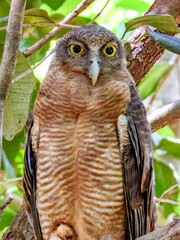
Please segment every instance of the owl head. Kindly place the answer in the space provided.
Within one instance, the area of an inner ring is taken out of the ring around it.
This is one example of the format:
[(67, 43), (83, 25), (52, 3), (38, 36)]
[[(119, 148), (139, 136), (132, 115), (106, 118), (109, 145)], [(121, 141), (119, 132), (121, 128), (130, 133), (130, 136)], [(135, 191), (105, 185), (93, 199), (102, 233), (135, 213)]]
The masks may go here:
[(112, 32), (101, 26), (95, 25), (88, 25), (76, 28), (64, 35), (58, 42), (56, 48), (55, 55), (56, 59), (62, 64), (66, 65), (70, 70), (75, 72), (79, 71), (85, 73), (92, 81), (92, 85), (95, 85), (100, 74), (111, 74), (118, 69), (119, 70), (126, 65), (125, 54), (124, 48), (122, 44), (116, 36)]

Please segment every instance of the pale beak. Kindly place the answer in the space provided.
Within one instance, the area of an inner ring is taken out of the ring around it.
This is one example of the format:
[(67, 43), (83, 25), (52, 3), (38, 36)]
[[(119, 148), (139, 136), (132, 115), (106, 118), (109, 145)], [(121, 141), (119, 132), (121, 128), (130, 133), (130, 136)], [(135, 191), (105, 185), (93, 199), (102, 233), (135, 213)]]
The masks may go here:
[(88, 69), (90, 71), (88, 72), (90, 79), (91, 77), (92, 82), (92, 86), (95, 86), (96, 85), (100, 70), (99, 62), (96, 60), (92, 60), (90, 65)]

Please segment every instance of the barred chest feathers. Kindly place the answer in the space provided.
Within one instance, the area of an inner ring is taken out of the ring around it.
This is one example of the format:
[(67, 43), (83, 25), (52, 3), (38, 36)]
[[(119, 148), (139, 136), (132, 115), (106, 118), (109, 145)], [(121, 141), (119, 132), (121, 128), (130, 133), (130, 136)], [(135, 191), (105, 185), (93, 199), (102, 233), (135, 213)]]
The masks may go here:
[[(40, 222), (43, 234), (45, 240), (48, 240), (52, 231), (54, 226), (64, 222), (73, 227), (78, 236), (78, 240), (98, 240), (96, 239), (109, 240), (124, 239), (125, 229), (125, 214), (123, 186), (123, 173), (117, 140), (116, 127), (117, 119), (119, 115), (124, 113), (129, 97), (129, 91), (128, 84), (115, 80), (109, 81), (103, 78), (102, 83), (100, 78), (95, 89), (85, 77), (78, 74), (76, 78), (68, 78), (64, 81), (63, 75), (59, 78), (57, 71), (58, 66), (54, 66), (48, 78), (49, 82), (44, 81), (38, 96), (34, 113), (34, 126), (32, 130), (32, 135), (34, 150), (36, 149), (37, 160), (37, 206), (40, 218)], [(37, 126), (41, 125), (39, 135), (40, 141), (37, 141)], [(81, 84), (77, 84), (78, 80)]]

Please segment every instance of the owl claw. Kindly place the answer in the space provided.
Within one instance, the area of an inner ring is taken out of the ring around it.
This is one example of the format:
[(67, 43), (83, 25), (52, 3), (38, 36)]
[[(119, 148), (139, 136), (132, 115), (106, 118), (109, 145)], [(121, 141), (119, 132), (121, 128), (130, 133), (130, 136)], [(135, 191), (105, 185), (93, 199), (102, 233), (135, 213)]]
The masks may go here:
[(51, 234), (50, 240), (72, 240), (76, 238), (72, 237), (76, 235), (75, 234), (72, 228), (66, 224), (62, 223), (57, 227), (56, 231)]

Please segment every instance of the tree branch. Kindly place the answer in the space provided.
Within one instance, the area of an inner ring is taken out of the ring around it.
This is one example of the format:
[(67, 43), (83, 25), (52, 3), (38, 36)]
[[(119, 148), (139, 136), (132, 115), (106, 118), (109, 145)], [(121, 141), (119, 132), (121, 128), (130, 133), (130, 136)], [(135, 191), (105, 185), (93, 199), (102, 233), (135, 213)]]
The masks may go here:
[[(46, 44), (51, 40), (57, 36), (61, 30), (62, 27), (55, 27), (50, 33), (36, 43), (28, 49), (23, 52), (25, 53), (23, 53), (26, 58), (30, 56), (36, 51), (40, 49), (40, 48)], [(96, 0), (84, 0), (77, 6), (75, 10), (64, 18), (59, 24), (60, 25), (67, 24), (73, 19), (76, 17), (87, 8), (90, 4), (94, 2)]]
[(4, 210), (11, 202), (14, 198), (12, 195), (9, 195), (6, 199), (4, 203), (0, 208), (0, 220), (1, 222), (1, 217)]
[(179, 240), (180, 238), (180, 219), (175, 219), (175, 220), (167, 225), (157, 229), (157, 230), (154, 231), (135, 240), (137, 240), (169, 240)]
[(154, 132), (167, 125), (180, 118), (180, 100), (178, 100), (174, 102), (165, 106), (160, 109), (158, 109), (152, 113), (148, 116), (148, 119), (151, 125), (151, 131)]
[[(55, 26), (59, 28), (61, 27), (64, 28), (76, 28), (80, 26), (66, 24), (46, 23), (31, 23), (29, 24), (23, 24), (22, 26), (23, 28), (30, 27), (42, 27), (51, 26)], [(0, 31), (3, 30), (7, 29), (7, 26), (3, 26), (5, 27), (0, 27)]]
[[(3, 114), (3, 106), (6, 95), (11, 82), (12, 77), (15, 69), (17, 52), (19, 48), (20, 38), (22, 31), (22, 27), (24, 12), (26, 1), (27, 0), (12, 0), (10, 11), (8, 24), (6, 34), (6, 41), (5, 43), (4, 50), (0, 67), (0, 157), (1, 159), (2, 149), (2, 142)], [(0, 162), (0, 167), (1, 165), (1, 160)]]
[(35, 240), (32, 227), (28, 221), (24, 206), (22, 204), (22, 206), (18, 213), (14, 219), (11, 225), (4, 234), (2, 238), (2, 240), (10, 240), (14, 239), (21, 240)]
[[(136, 83), (137, 84), (139, 83), (146, 74), (160, 57), (164, 52), (164, 49), (159, 46), (151, 37), (143, 37), (141, 41), (135, 45), (136, 44), (132, 44), (127, 47), (127, 52), (128, 68)], [(174, 16), (177, 25), (179, 25), (180, 23), (180, 1), (178, 0), (156, 0), (146, 14), (146, 15), (159, 14), (169, 14), (173, 16)], [(142, 26), (134, 31), (134, 33), (132, 34), (128, 40), (135, 42), (144, 35), (147, 28), (147, 26)]]

